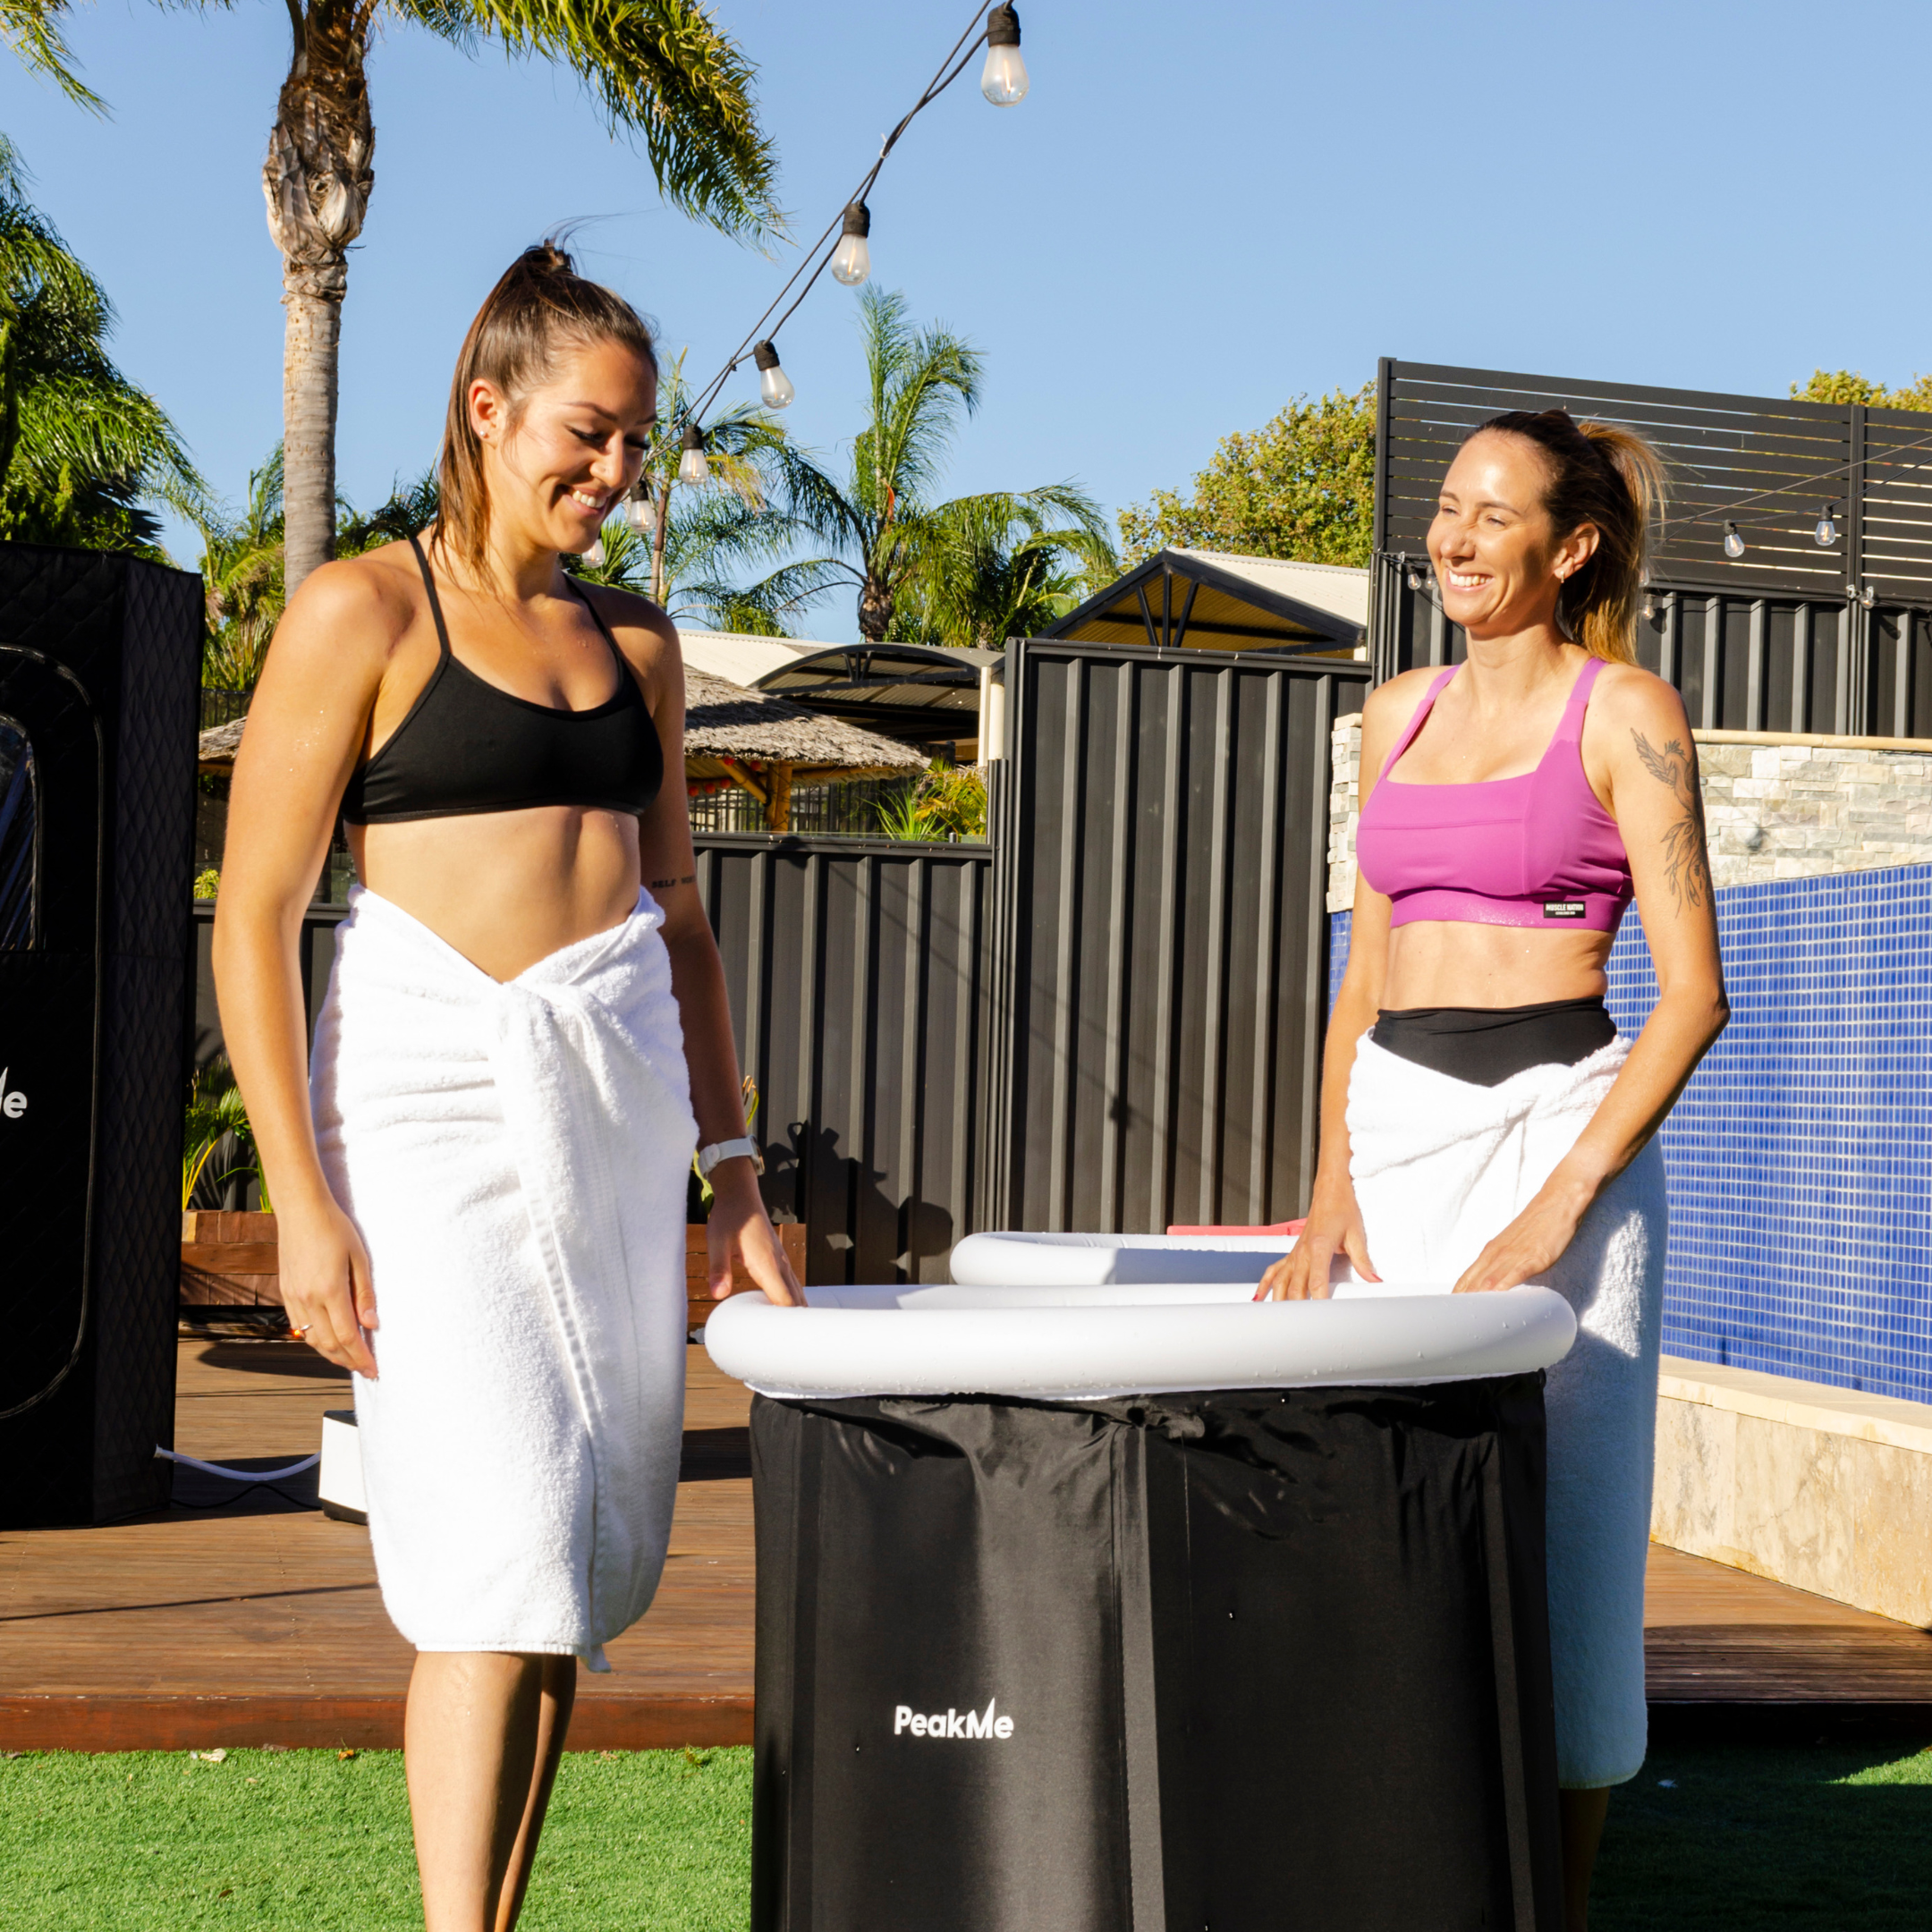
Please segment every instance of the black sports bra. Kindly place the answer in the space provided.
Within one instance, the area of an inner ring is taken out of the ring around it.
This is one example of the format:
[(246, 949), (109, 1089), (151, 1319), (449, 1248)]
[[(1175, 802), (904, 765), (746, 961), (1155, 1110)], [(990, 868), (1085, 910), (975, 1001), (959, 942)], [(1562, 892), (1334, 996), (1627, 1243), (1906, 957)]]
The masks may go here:
[(430, 567), (419, 541), (410, 537), (427, 588), (441, 649), (437, 667), (400, 724), (347, 784), (341, 815), (349, 825), (401, 822), (566, 804), (640, 815), (652, 804), (663, 785), (664, 760), (659, 737), (640, 688), (604, 622), (580, 588), (571, 582), (613, 652), (619, 684), (612, 697), (594, 708), (573, 712), (523, 699), (493, 684), (453, 657)]

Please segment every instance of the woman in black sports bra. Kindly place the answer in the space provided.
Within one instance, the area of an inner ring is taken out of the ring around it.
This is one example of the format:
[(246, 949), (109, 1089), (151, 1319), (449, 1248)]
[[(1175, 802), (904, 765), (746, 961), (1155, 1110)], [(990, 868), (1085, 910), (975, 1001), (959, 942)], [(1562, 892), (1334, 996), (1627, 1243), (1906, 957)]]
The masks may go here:
[[(721, 964), (698, 892), (680, 767), (684, 700), (675, 628), (645, 599), (572, 582), (559, 559), (584, 551), (638, 475), (656, 408), (656, 352), (636, 312), (549, 246), (526, 251), (493, 291), (464, 340), (450, 402), (432, 533), (318, 570), (293, 596), (267, 662), (238, 759), (214, 952), (225, 1033), (279, 1218), (282, 1290), (293, 1331), (353, 1375), (372, 1544), (386, 1609), (418, 1652), (406, 1716), (406, 1757), (427, 1920), (433, 1932), (498, 1932), (515, 1921), (570, 1716), (578, 1661), (605, 1669), (604, 1647), (644, 1613), (664, 1563), (677, 1472), (685, 1357), (684, 1195), (694, 1145), (714, 1186), (709, 1275), (720, 1292), (736, 1260), (776, 1302), (801, 1300), (759, 1199)], [(309, 1058), (297, 940), (339, 809), (359, 873)]]

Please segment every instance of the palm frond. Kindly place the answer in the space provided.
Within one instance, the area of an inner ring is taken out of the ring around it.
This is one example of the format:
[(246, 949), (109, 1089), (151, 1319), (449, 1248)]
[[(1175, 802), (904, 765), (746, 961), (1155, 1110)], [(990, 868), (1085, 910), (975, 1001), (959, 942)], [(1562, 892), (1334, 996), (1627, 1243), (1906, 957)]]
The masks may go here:
[[(53, 81), (70, 100), (93, 113), (106, 114), (106, 103), (79, 80), (72, 64), (72, 57), (61, 30), (61, 18), (68, 12), (67, 0), (0, 0), (0, 36), (5, 38), (28, 71)], [(3, 191), (17, 192), (11, 185)]]
[(782, 233), (784, 220), (775, 204), (776, 156), (758, 121), (752, 89), (755, 69), (697, 0), (389, 0), (395, 12), (465, 49), (493, 38), (513, 54), (556, 61), (575, 72), (614, 131), (640, 134), (660, 191), (674, 206), (728, 233), (760, 239)]

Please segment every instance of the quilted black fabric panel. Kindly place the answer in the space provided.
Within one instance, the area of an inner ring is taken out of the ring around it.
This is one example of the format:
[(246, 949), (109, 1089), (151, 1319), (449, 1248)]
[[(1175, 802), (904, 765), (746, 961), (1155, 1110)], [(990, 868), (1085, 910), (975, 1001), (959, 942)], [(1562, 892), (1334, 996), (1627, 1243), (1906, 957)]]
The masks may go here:
[(202, 611), (199, 579), (134, 559), (125, 565), (120, 692), (114, 764), (111, 941), (103, 996), (102, 1185), (97, 1191), (94, 1233), (98, 1389), (94, 1431), (94, 1513), (97, 1521), (165, 1504), (168, 1467), (153, 1460), (156, 1444), (172, 1445), (179, 1267), (179, 1172), (191, 926), (191, 877)]
[[(0, 1427), (0, 1459), (10, 1473), (4, 1520), (20, 1523), (102, 1520), (165, 1501), (152, 1447), (171, 1440), (178, 1259), (178, 1170), (188, 992), (189, 901), (200, 608), (198, 580), (122, 556), (0, 545), (0, 709), (30, 714), (38, 768), (43, 773), (43, 929), (38, 950), (0, 955), (0, 1051), (34, 1062), (33, 1134), (20, 1143), (25, 1160), (0, 1160), (0, 1250), (28, 1264), (6, 1269), (0, 1297), (12, 1343), (0, 1377), (0, 1408), (40, 1390), (70, 1356), (82, 1306), (80, 1257), (97, 989), (100, 1057), (90, 1272), (93, 1290), (81, 1360), (54, 1395)], [(97, 932), (105, 922), (101, 985), (93, 985)]]

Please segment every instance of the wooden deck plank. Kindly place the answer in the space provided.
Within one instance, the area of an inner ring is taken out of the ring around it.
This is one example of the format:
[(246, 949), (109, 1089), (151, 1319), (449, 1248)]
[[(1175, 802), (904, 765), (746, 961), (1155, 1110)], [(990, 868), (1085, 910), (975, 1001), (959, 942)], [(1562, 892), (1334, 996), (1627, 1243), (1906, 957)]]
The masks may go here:
[[(412, 1654), (384, 1614), (366, 1532), (261, 1491), (224, 1508), (195, 1507), (95, 1529), (0, 1533), (0, 1735), (8, 1748), (207, 1748), (218, 1743), (395, 1744)], [(663, 1583), (648, 1616), (609, 1647), (611, 1675), (582, 1674), (572, 1744), (587, 1749), (744, 1741), (750, 1736), (754, 1581), (747, 1430), (750, 1397), (694, 1347), (689, 1353), (685, 1466)], [(1932, 1634), (1654, 1545), (1646, 1585), (1647, 1669), (1652, 1703), (1677, 1707), (1932, 1707)], [(351, 1405), (348, 1380), (297, 1343), (203, 1340), (182, 1343), (175, 1446), (210, 1460), (271, 1467), (314, 1450), (324, 1410)], [(181, 1472), (176, 1496), (202, 1504), (233, 1493), (224, 1483)], [(312, 1497), (312, 1476), (292, 1487)]]

